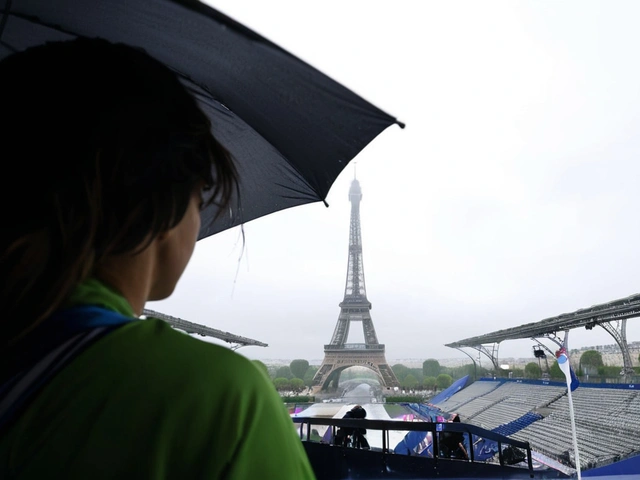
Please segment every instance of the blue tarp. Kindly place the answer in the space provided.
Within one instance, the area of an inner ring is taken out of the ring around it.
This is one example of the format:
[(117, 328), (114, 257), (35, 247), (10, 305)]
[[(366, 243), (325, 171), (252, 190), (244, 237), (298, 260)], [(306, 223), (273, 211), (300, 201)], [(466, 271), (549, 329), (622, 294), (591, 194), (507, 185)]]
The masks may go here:
[(522, 429), (543, 418), (542, 415), (530, 412), (515, 420), (495, 428), (492, 431), (501, 435), (509, 436)]
[(469, 376), (468, 375), (453, 383), (452, 385), (440, 393), (435, 396), (431, 399), (430, 403), (435, 404), (441, 403), (445, 401), (459, 391), (466, 387), (469, 380)]

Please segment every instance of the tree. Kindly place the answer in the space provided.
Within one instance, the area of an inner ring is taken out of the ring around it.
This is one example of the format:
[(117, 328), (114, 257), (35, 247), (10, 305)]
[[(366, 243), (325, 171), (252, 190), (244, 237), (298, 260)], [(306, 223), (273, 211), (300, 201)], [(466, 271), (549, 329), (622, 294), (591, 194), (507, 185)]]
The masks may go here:
[(587, 350), (581, 355), (580, 360), (580, 367), (584, 373), (589, 374), (597, 374), (599, 367), (603, 366), (602, 355), (598, 351), (594, 350)]
[(451, 376), (446, 374), (441, 374), (436, 377), (436, 383), (438, 388), (443, 389), (447, 388), (451, 385), (453, 380)]
[(406, 376), (410, 373), (409, 368), (404, 365), (400, 364), (397, 364), (392, 366), (392, 370), (394, 373), (397, 379), (402, 383), (402, 382)]
[(598, 375), (602, 376), (611, 377), (618, 377), (620, 376), (621, 368), (620, 366), (608, 366), (604, 365), (600, 367), (598, 367)]
[(294, 378), (290, 380), (290, 384), (291, 388), (295, 393), (299, 393), (303, 390), (305, 385), (303, 380), (299, 378)]
[(423, 383), (422, 383), (424, 388), (431, 390), (435, 389), (436, 385), (437, 385), (436, 381), (436, 377), (430, 376), (432, 377), (424, 377), (423, 379)]
[(278, 367), (278, 366), (271, 364), (267, 365), (267, 366), (269, 373), (269, 375), (271, 379), (275, 379), (276, 378), (276, 374)]
[(410, 374), (414, 376), (417, 381), (417, 385), (421, 385), (424, 377), (423, 374), (422, 369), (423, 368), (420, 367), (416, 368), (410, 368), (408, 374)]
[(477, 366), (473, 363), (465, 364), (457, 367), (453, 367), (446, 371), (441, 367), (441, 373), (446, 373), (452, 376), (454, 380), (461, 378), (465, 376), (475, 377), (477, 373)]
[(309, 367), (309, 361), (302, 359), (296, 359), (292, 361), (289, 365), (291, 372), (295, 378), (303, 379), (306, 372)]
[(526, 378), (540, 378), (542, 374), (542, 371), (540, 367), (537, 363), (533, 362), (530, 362), (525, 365), (524, 372)]
[(276, 390), (280, 391), (289, 390), (290, 388), (290, 383), (289, 379), (282, 377), (278, 377), (273, 380), (273, 382), (276, 389)]
[(564, 373), (561, 370), (557, 362), (558, 361), (554, 361), (550, 367), (549, 370), (549, 374), (551, 378), (556, 379), (565, 379)]
[(426, 377), (437, 377), (441, 372), (441, 367), (438, 361), (434, 359), (428, 359), (423, 362), (422, 370), (423, 368), (423, 375)]
[(310, 386), (312, 386), (313, 379), (319, 368), (315, 366), (310, 366), (307, 370), (303, 378), (305, 385)]
[(413, 374), (408, 374), (401, 383), (402, 387), (408, 389), (412, 389), (416, 387), (418, 383), (417, 379), (416, 378)]
[(259, 369), (264, 372), (267, 377), (269, 377), (269, 371), (267, 366), (262, 361), (258, 360), (252, 360), (253, 363), (258, 366)]
[(282, 366), (277, 369), (275, 377), (278, 378), (284, 378), (289, 379), (293, 378), (293, 375), (289, 366)]

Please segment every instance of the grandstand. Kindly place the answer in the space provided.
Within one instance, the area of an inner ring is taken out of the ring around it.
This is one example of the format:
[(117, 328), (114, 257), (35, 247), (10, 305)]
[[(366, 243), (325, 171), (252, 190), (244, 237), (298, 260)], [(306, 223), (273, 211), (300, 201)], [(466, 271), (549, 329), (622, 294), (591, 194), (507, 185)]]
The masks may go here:
[[(628, 344), (626, 336), (626, 320), (640, 317), (640, 293), (630, 296), (537, 321), (446, 344), (472, 357), (462, 348), (471, 348), (489, 357), (495, 370), (499, 370), (498, 347), (502, 341), (528, 338), (537, 343), (541, 357), (546, 355), (542, 349), (555, 356), (553, 350), (538, 341), (542, 338), (552, 341), (559, 347), (567, 347), (569, 330), (580, 328), (592, 329), (599, 325), (613, 337), (615, 344), (606, 348), (607, 353), (616, 356), (616, 364), (623, 364), (620, 374), (621, 384), (583, 384), (572, 393), (581, 469), (607, 470), (607, 476), (616, 467), (634, 473), (640, 472), (640, 384), (632, 383), (637, 376), (633, 368), (633, 359), (638, 343)], [(447, 413), (458, 413), (464, 421), (520, 441), (528, 441), (533, 451), (570, 467), (576, 468), (572, 440), (572, 431), (566, 383), (544, 381), (494, 379), (481, 380), (449, 396), (443, 396), (433, 404)]]
[[(516, 440), (529, 442), (533, 450), (571, 467), (575, 467), (571, 437), (571, 428), (566, 384), (558, 382), (527, 380), (500, 380), (482, 379), (461, 390), (442, 402), (434, 404), (445, 412), (458, 412), (465, 422), (506, 435)], [(573, 399), (581, 468), (585, 470), (603, 466), (640, 454), (640, 385), (583, 384), (571, 394)]]

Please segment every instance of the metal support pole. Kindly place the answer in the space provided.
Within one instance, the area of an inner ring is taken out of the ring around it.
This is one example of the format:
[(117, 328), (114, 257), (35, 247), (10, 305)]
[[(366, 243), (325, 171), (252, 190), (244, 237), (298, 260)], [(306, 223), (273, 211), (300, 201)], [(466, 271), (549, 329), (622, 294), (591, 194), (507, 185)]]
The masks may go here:
[(474, 365), (474, 383), (477, 379), (477, 364), (474, 358), (467, 352), (458, 347), (453, 347), (455, 348), (469, 357), (472, 361)]
[(569, 405), (571, 423), (572, 431), (572, 438), (574, 447), (575, 461), (578, 479), (581, 480), (581, 470), (579, 452), (577, 440), (575, 421), (573, 405), (571, 392), (570, 377), (567, 380), (567, 384), (568, 390), (567, 390)]

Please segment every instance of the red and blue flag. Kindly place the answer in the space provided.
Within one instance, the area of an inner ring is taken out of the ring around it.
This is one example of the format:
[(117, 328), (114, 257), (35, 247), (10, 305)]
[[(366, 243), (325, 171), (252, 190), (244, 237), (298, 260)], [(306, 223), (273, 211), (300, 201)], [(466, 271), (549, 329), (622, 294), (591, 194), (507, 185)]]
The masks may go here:
[(556, 352), (557, 362), (558, 360), (558, 365), (565, 376), (567, 380), (567, 384), (570, 385), (570, 390), (573, 391), (579, 386), (579, 381), (575, 373), (570, 364), (569, 358), (564, 347)]

